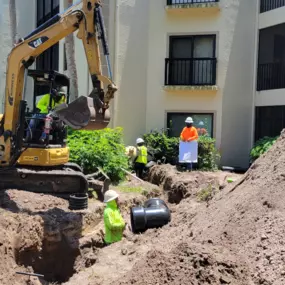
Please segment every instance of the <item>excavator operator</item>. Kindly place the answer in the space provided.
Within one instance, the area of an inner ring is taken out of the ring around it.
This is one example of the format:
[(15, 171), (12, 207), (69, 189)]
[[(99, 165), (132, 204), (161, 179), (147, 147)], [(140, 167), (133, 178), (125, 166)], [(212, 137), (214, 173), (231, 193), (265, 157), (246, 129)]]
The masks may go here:
[(51, 94), (45, 94), (39, 101), (37, 105), (37, 109), (39, 109), (41, 114), (47, 114), (49, 110), (48, 109), (50, 105), (50, 99), (52, 100), (51, 105), (51, 109), (54, 109), (56, 106), (66, 102), (66, 93), (63, 87), (59, 86), (51, 90)]
[[(58, 87), (52, 89), (50, 94), (46, 94), (41, 98), (37, 104), (36, 109), (37, 113), (33, 115), (33, 117), (30, 121), (29, 125), (29, 129), (27, 130), (26, 141), (29, 141), (32, 137), (34, 133), (34, 131), (37, 127), (39, 123), (39, 119), (41, 119), (45, 118), (49, 111), (49, 109), (50, 105), (52, 110), (53, 109), (57, 106), (61, 104), (66, 102), (66, 93), (64, 87), (60, 86), (56, 86)], [(43, 131), (40, 138), (40, 142), (44, 142), (46, 138), (46, 133)], [(52, 99), (51, 104), (50, 103), (50, 99), (51, 101)]]

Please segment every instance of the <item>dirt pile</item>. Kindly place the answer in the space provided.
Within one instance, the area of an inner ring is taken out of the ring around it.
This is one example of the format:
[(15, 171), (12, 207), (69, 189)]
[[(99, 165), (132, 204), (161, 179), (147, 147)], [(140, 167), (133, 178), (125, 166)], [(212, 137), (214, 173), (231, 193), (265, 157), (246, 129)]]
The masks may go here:
[[(133, 284), (214, 285), (222, 284), (243, 285), (285, 285), (285, 243), (284, 239), (285, 229), (285, 132), (270, 151), (256, 161), (244, 176), (221, 172), (209, 173), (202, 172), (180, 173), (170, 165), (156, 166), (151, 170), (150, 181), (161, 186), (164, 191), (161, 195), (167, 201), (172, 214), (172, 222), (160, 229), (151, 229), (140, 235), (133, 235), (127, 230), (124, 238), (121, 242), (102, 248), (102, 237), (100, 232), (103, 228), (102, 217), (103, 207), (101, 203), (90, 206), (89, 213), (72, 213), (66, 209), (67, 205), (61, 200), (48, 201), (46, 196), (36, 197), (37, 205), (28, 205), (33, 198), (25, 196), (18, 201), (17, 195), (11, 192), (16, 205), (6, 205), (10, 210), (1, 210), (0, 221), (1, 228), (8, 229), (0, 233), (0, 252), (6, 262), (0, 263), (0, 284), (30, 284), (21, 282), (23, 277), (15, 276), (14, 272), (23, 268), (47, 275), (52, 273), (50, 280), (56, 276), (58, 281), (65, 281), (72, 276), (65, 284), (70, 285), (84, 284), (88, 285)], [(129, 224), (129, 208), (135, 204), (141, 204), (147, 197), (136, 193), (128, 193), (127, 199), (122, 195), (124, 217)], [(49, 203), (58, 203), (57, 209), (50, 209)], [(227, 183), (228, 176), (237, 180), (233, 183)], [(71, 257), (69, 261), (63, 256)], [(58, 269), (54, 270), (53, 265)]]
[[(252, 274), (252, 279), (255, 284), (280, 285), (285, 283), (285, 244), (284, 240), (285, 226), (285, 197), (284, 193), (285, 185), (285, 134), (283, 131), (281, 136), (273, 147), (264, 155), (257, 160), (239, 183), (234, 187), (229, 189), (220, 195), (217, 195), (209, 207), (202, 208), (189, 224), (191, 225), (195, 242), (203, 243), (209, 240), (213, 243), (230, 249), (247, 262), (249, 270)], [(187, 207), (185, 201), (183, 207)]]
[(171, 284), (175, 285), (182, 284), (192, 285), (205, 284), (241, 284), (248, 285), (248, 279), (244, 271), (244, 267), (236, 262), (235, 257), (231, 256), (230, 252), (226, 252), (225, 249), (209, 246), (203, 246), (199, 244), (191, 244), (186, 242), (184, 243), (180, 243), (167, 253), (156, 250), (150, 250), (143, 259), (135, 265), (125, 281), (118, 283), (119, 285), (136, 284)]
[[(99, 250), (104, 246), (103, 239), (103, 217), (104, 204), (95, 200), (89, 202), (89, 209), (82, 211), (70, 211), (68, 208), (68, 201), (48, 195), (38, 194), (21, 191), (9, 190), (5, 192), (0, 191), (0, 253), (1, 257), (0, 264), (0, 285), (12, 284), (19, 285), (27, 284), (31, 285), (46, 284), (54, 284), (48, 282), (59, 282), (58, 285), (68, 280), (75, 274), (92, 266), (97, 262)], [(120, 197), (121, 208), (126, 219), (128, 218), (128, 212), (131, 206), (141, 204), (146, 200), (148, 195), (159, 195), (157, 187), (151, 185), (147, 185), (149, 189), (142, 188), (144, 195), (136, 193), (122, 193)], [(40, 280), (36, 277), (29, 277), (16, 274), (16, 272), (35, 273), (45, 275)], [(126, 182), (126, 187), (130, 187)]]
[[(273, 285), (285, 285), (285, 244), (284, 240), (285, 228), (285, 135), (284, 131), (276, 144), (264, 155), (254, 163), (248, 172), (234, 183), (227, 185), (225, 176), (233, 176), (228, 173), (189, 173), (179, 174), (172, 166), (156, 166), (150, 176), (151, 181), (162, 185), (165, 192), (172, 212), (172, 220), (170, 224), (158, 230), (149, 230), (135, 240), (126, 240), (101, 251), (97, 262), (92, 268), (100, 277), (92, 278), (88, 284), (98, 284), (105, 285), (120, 281), (120, 285), (131, 284), (198, 284)], [(214, 183), (216, 190), (204, 204), (199, 197), (199, 193)], [(101, 277), (100, 271), (108, 259), (108, 269), (111, 273), (104, 272)], [(122, 248), (126, 252), (136, 251), (127, 259), (121, 252)]]
[(241, 176), (237, 174), (219, 171), (217, 172), (205, 172), (195, 171), (190, 173), (178, 171), (175, 166), (165, 165), (157, 165), (152, 168), (149, 175), (149, 181), (154, 184), (159, 185), (162, 187), (167, 197), (168, 202), (173, 203), (179, 203), (183, 199), (190, 198), (194, 198), (198, 195), (203, 200), (208, 200), (212, 198), (218, 191), (224, 189), (228, 185), (227, 180), (228, 177), (233, 178), (233, 180), (237, 180)]
[(68, 203), (64, 200), (52, 196), (35, 194), (19, 191), (7, 191), (1, 198), (2, 210), (1, 208), (0, 223), (1, 230), (0, 237), (0, 250), (1, 254), (0, 271), (0, 284), (29, 284), (30, 278), (15, 274), (16, 271), (25, 272), (34, 272), (44, 275), (44, 279), (50, 281), (66, 281), (72, 276), (78, 267), (78, 261), (76, 258), (80, 256), (80, 260), (84, 259), (86, 263), (92, 265), (95, 258), (89, 253), (82, 256), (79, 240), (85, 224), (95, 219), (90, 218), (84, 221), (82, 213), (74, 213), (67, 210)]

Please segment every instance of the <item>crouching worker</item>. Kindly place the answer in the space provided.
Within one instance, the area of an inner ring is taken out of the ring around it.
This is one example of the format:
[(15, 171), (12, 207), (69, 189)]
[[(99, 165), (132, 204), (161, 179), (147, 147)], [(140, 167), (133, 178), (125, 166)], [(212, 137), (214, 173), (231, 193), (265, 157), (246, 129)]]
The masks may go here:
[(140, 178), (141, 180), (143, 177), (143, 170), (144, 170), (147, 163), (147, 159), (148, 153), (147, 148), (144, 144), (144, 140), (142, 138), (138, 138), (136, 141), (137, 147), (137, 156), (134, 161), (135, 161), (134, 166), (136, 172), (136, 176)]
[(104, 211), (104, 216), (105, 234), (104, 241), (106, 245), (108, 245), (119, 241), (122, 239), (123, 233), (124, 230), (126, 225), (125, 222), (120, 213), (118, 205), (118, 198), (119, 196), (117, 192), (113, 190), (108, 190), (104, 195), (104, 203), (106, 203), (106, 207)]

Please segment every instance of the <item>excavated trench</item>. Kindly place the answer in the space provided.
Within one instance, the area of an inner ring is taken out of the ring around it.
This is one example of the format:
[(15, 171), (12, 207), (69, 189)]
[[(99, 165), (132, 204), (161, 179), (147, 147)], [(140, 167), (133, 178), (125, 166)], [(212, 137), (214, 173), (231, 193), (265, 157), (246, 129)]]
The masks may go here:
[[(25, 281), (28, 277), (15, 276), (15, 271), (24, 272), (31, 272), (43, 275), (42, 281), (62, 283), (68, 281), (74, 274), (82, 269), (92, 266), (96, 261), (97, 250), (103, 246), (103, 241), (100, 232), (92, 234), (92, 238), (82, 238), (82, 232), (96, 229), (102, 220), (103, 209), (103, 205), (98, 203), (91, 209), (80, 212), (70, 212), (67, 208), (67, 202), (61, 199), (59, 206), (48, 210), (42, 210), (36, 211), (27, 205), (30, 201), (27, 199), (21, 200), (24, 207), (15, 202), (6, 195), (1, 195), (0, 200), (4, 215), (0, 215), (0, 227), (8, 230), (0, 232), (0, 253), (4, 258), (0, 264), (0, 284), (6, 285), (1, 279), (1, 273), (5, 276), (4, 272), (8, 270), (12, 277), (12, 284), (30, 284)], [(44, 208), (53, 204), (55, 198), (50, 198), (51, 201), (45, 202), (46, 196), (35, 194), (33, 195), (43, 200), (38, 208)], [(8, 266), (9, 262), (11, 264), (15, 263), (13, 273)], [(17, 283), (18, 278), (24, 278), (21, 282)], [(36, 202), (31, 201), (32, 204), (36, 204)], [(17, 195), (16, 190), (13, 194)], [(2, 253), (3, 245), (5, 247)]]
[(83, 223), (81, 214), (66, 213), (58, 208), (39, 215), (43, 218), (43, 232), (41, 245), (33, 244), (27, 247), (15, 247), (15, 260), (18, 265), (28, 267), (32, 267), (34, 272), (44, 275), (44, 280), (52, 282), (66, 282), (75, 272), (75, 266), (77, 259), (80, 255), (79, 240)]
[[(16, 272), (43, 274), (44, 278), (40, 278), (41, 282), (35, 284), (49, 284), (55, 282), (59, 284), (66, 282), (75, 274), (95, 264), (97, 260), (98, 253), (104, 245), (103, 240), (103, 231), (104, 227), (103, 216), (104, 204), (98, 201), (90, 201), (88, 209), (83, 211), (70, 211), (68, 208), (68, 202), (62, 199), (46, 195), (37, 194), (20, 191), (10, 190), (5, 194), (0, 197), (0, 228), (5, 230), (0, 232), (0, 256), (4, 258), (0, 263), (0, 284), (5, 285), (12, 284), (16, 285), (29, 284), (30, 277), (16, 274)], [(141, 204), (147, 199), (148, 195), (140, 195), (136, 193), (121, 194), (122, 203), (121, 209), (126, 219), (128, 219), (130, 207), (136, 205)]]
[[(0, 227), (8, 230), (0, 234), (0, 255), (4, 257), (0, 263), (0, 284), (4, 285), (13, 284), (30, 284), (28, 277), (16, 276), (15, 271), (32, 272), (44, 275), (43, 281), (60, 283), (66, 282), (74, 275), (81, 271), (94, 265), (97, 261), (98, 252), (103, 246), (103, 213), (104, 205), (98, 201), (94, 204), (89, 205), (89, 209), (81, 212), (72, 212), (68, 210), (68, 201), (45, 195), (28, 193), (23, 191), (10, 191), (0, 205), (5, 211), (5, 215), (0, 215)], [(127, 195), (127, 199), (123, 201), (121, 209), (127, 220), (129, 215), (130, 206), (141, 204), (147, 199), (153, 197), (160, 197), (171, 204), (179, 204), (183, 199), (195, 195), (209, 185), (213, 185), (219, 189), (224, 188), (225, 174), (218, 178), (216, 174), (200, 173), (187, 174), (179, 173), (176, 169), (166, 165), (152, 168), (149, 178), (149, 182), (160, 186), (164, 193), (157, 187), (153, 186), (151, 191), (140, 196), (136, 193)]]

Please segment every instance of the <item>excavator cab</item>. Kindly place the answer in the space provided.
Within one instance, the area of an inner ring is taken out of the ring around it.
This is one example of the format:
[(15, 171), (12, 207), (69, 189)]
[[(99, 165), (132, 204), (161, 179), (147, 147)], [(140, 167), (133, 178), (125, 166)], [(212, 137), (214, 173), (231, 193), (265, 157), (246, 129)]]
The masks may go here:
[[(48, 94), (52, 94), (52, 89), (56, 89), (62, 87), (66, 90), (65, 101), (67, 104), (69, 100), (70, 81), (68, 77), (55, 71), (28, 70), (28, 76), (33, 78), (34, 84), (33, 104), (31, 112), (28, 108), (25, 117), (26, 120), (25, 129), (25, 142), (24, 146), (37, 147), (48, 146), (64, 147), (66, 146), (67, 130), (67, 126), (56, 116), (49, 117), (49, 113), (53, 108), (52, 104), (53, 96), (51, 95), (46, 103), (48, 104), (47, 113), (41, 113), (37, 107), (38, 101)], [(46, 122), (50, 123), (50, 129), (46, 130)]]
[(66, 88), (66, 102), (69, 103), (70, 84), (70, 80), (66, 75), (58, 73), (59, 72), (54, 71), (32, 70), (28, 70), (28, 76), (32, 78), (33, 78), (34, 84), (33, 104), (32, 108), (32, 112), (36, 113), (37, 111), (37, 106), (36, 108), (38, 102), (44, 94), (50, 94), (52, 88), (59, 86)]

